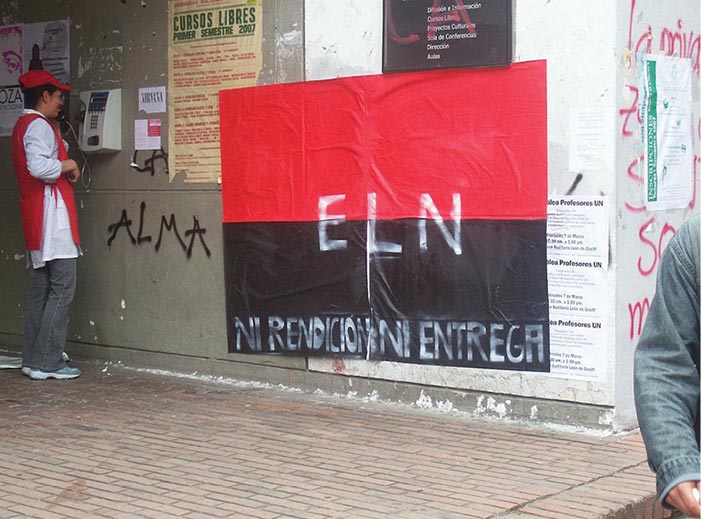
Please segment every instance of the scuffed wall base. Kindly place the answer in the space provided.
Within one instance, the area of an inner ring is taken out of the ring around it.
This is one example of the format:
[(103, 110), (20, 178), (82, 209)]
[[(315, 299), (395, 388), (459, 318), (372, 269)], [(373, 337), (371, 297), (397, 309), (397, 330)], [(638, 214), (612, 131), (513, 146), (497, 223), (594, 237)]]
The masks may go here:
[[(249, 362), (216, 358), (209, 358), (145, 351), (136, 349), (71, 342), (68, 349), (73, 357), (82, 360), (104, 362), (118, 362), (125, 366), (140, 369), (166, 370), (175, 374), (213, 379), (228, 379), (279, 386), (311, 393), (319, 391), (344, 397), (402, 404), (441, 411), (468, 414), (478, 418), (501, 420), (505, 423), (514, 422), (543, 425), (565, 426), (573, 432), (589, 429), (605, 433), (616, 433), (613, 408), (609, 407), (474, 391), (469, 391), (320, 372)], [(21, 347), (21, 336), (0, 334), (0, 348), (18, 352)]]

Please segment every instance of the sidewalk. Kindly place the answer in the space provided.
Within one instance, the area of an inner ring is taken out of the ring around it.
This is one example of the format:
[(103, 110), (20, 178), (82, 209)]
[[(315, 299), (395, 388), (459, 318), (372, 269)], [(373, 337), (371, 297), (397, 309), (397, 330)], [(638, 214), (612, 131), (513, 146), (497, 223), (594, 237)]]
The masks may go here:
[(0, 371), (0, 518), (184, 518), (400, 518), (409, 519), (458, 518), (540, 519), (606, 518), (617, 519), (655, 518), (664, 516), (653, 500), (654, 479), (645, 462), (644, 448), (638, 432), (605, 437), (554, 431), (545, 428), (486, 421), (441, 412), (335, 396), (316, 395), (224, 381), (178, 377), (130, 370), (113, 364), (77, 363), (84, 375), (73, 381), (31, 381), (14, 368)]

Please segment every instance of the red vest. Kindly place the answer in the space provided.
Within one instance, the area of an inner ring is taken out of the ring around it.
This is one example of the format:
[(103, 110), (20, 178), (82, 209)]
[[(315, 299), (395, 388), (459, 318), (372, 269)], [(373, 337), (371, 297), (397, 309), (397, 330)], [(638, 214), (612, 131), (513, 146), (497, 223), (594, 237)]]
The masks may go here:
[[(27, 114), (20, 117), (14, 127), (12, 136), (11, 145), (14, 167), (20, 190), (20, 203), (26, 247), (29, 251), (40, 249), (44, 214), (43, 206), (45, 182), (33, 176), (29, 173), (24, 145), (24, 137), (30, 123), (42, 116), (38, 114)], [(76, 245), (80, 245), (76, 206), (74, 197), (73, 186), (62, 173), (55, 183), (62, 196), (68, 212), (72, 236)], [(53, 128), (55, 133), (58, 145), (58, 160), (68, 160), (68, 155), (57, 128)]]

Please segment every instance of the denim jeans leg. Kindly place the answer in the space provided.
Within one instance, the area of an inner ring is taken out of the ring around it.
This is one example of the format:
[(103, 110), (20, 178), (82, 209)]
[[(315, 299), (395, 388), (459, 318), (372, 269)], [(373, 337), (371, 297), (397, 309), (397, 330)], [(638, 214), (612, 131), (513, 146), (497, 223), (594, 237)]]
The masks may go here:
[(76, 283), (76, 268), (77, 262), (76, 258), (51, 260), (45, 264), (49, 274), (49, 289), (48, 294), (41, 318), (40, 326), (31, 352), (29, 366), (46, 371), (54, 371), (65, 366), (61, 354), (64, 350), (67, 333), (68, 317), (68, 309), (74, 295)]
[(22, 346), (22, 366), (32, 366), (32, 354), (34, 347), (40, 328), (44, 309), (48, 298), (50, 285), (49, 269), (46, 266), (41, 268), (35, 269), (30, 267), (30, 283), (27, 294), (27, 300), (25, 309), (24, 328), (24, 332)]

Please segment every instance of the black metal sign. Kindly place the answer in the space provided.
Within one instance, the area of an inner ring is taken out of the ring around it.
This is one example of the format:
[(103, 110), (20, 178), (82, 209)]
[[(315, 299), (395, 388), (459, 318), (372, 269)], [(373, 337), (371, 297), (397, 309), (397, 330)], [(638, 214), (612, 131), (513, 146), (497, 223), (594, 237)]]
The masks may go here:
[(496, 66), (507, 66), (512, 60), (512, 0), (384, 0), (384, 23), (383, 72), (391, 72), (445, 68)]

